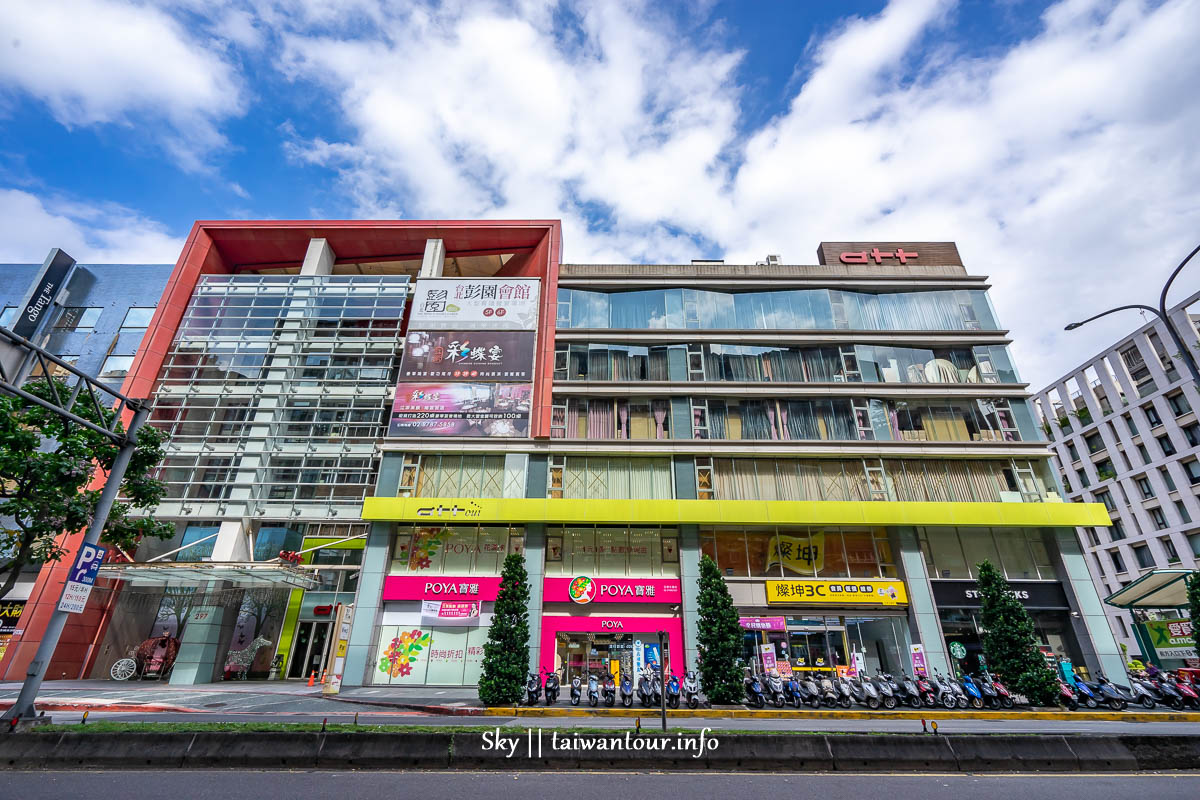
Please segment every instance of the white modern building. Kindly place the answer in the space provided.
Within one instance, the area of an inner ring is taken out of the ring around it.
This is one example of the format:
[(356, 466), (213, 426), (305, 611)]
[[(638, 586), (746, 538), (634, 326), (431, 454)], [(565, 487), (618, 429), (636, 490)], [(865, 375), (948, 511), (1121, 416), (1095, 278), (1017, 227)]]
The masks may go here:
[[(1056, 464), (1070, 501), (1104, 503), (1113, 521), (1112, 528), (1078, 528), (1086, 560), (1102, 599), (1154, 569), (1188, 569), (1200, 567), (1200, 423), (1197, 416), (1200, 394), (1163, 323), (1157, 317), (1040, 390), (1034, 402), (1045, 432), (1052, 441)], [(1200, 299), (1199, 291), (1171, 309), (1169, 315), (1194, 357), (1200, 357), (1196, 320), (1186, 310)], [(1134, 636), (1130, 612), (1108, 606), (1108, 614), (1115, 637), (1134, 655), (1142, 651)]]

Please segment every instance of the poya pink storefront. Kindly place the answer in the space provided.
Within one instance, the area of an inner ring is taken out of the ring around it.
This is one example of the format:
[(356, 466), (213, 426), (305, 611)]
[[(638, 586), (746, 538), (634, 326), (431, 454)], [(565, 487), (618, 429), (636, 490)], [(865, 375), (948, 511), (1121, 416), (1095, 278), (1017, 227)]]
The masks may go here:
[[(635, 675), (647, 664), (655, 665), (665, 658), (667, 669), (682, 674), (684, 646), (681, 609), (682, 595), (679, 579), (576, 577), (571, 578), (553, 577), (545, 578), (539, 645), (539, 663), (542, 671), (555, 670), (568, 682), (577, 674), (586, 679), (587, 674)], [(658, 631), (665, 632), (666, 653), (659, 651)]]

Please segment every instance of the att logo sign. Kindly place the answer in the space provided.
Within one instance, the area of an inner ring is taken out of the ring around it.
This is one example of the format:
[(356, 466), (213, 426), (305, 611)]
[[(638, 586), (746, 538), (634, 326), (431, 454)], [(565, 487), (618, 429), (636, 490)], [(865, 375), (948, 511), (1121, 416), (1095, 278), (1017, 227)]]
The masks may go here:
[(480, 516), (482, 508), (476, 503), (470, 501), (465, 508), (456, 504), (448, 506), (440, 505), (417, 508), (416, 516), (427, 517), (448, 517), (455, 518), (460, 516), (470, 518)]

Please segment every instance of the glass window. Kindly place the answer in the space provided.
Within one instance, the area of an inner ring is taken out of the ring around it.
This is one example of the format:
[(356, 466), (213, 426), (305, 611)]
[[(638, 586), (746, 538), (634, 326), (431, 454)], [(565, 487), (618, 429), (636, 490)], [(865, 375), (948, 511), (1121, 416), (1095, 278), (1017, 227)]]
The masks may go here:
[(1039, 577), (1026, 534), (1021, 529), (995, 528), (993, 532), (1004, 571), (1009, 580), (1035, 580)]
[(1155, 496), (1154, 492), (1148, 479), (1144, 476), (1138, 476), (1135, 480), (1136, 485), (1137, 485), (1143, 499), (1149, 499)]
[(591, 528), (568, 528), (564, 536), (564, 550), (563, 561), (564, 567), (569, 566), (565, 574), (578, 575), (595, 575), (596, 563), (596, 551), (595, 530)]
[(724, 575), (734, 577), (745, 577), (749, 575), (746, 552), (745, 535), (742, 531), (718, 531), (715, 536), (716, 543), (717, 563)]
[(1195, 460), (1183, 462), (1181, 464), (1190, 481), (1193, 486), (1200, 482), (1200, 464)]
[(1110, 560), (1116, 573), (1123, 573), (1127, 571), (1122, 557), (1118, 550), (1114, 549), (1108, 551)]
[(442, 571), (448, 575), (462, 575), (471, 574), (476, 544), (477, 530), (473, 527), (443, 528), (445, 540), (442, 546), (444, 551), (442, 562)]
[(1194, 558), (1200, 558), (1200, 532), (1187, 534), (1187, 538)]
[(1178, 551), (1170, 537), (1166, 536), (1158, 539), (1167, 557), (1168, 563), (1177, 563), (1181, 561)]
[(121, 379), (125, 378), (131, 367), (135, 356), (108, 356), (103, 363), (99, 376), (101, 381)]
[(842, 534), (835, 531), (826, 531), (822, 532), (812, 531), (813, 544), (817, 545), (819, 537), (823, 536), (823, 554), (818, 547), (821, 566), (818, 570), (818, 577), (827, 578), (849, 577), (849, 568), (844, 547)]
[(1182, 391), (1165, 397), (1174, 415), (1178, 417), (1192, 410)]
[(1169, 527), (1164, 513), (1161, 508), (1156, 507), (1148, 510), (1156, 529), (1161, 530), (1165, 529)]
[(597, 568), (595, 575), (610, 577), (626, 575), (626, 567), (628, 543), (627, 534), (625, 528), (598, 528), (595, 535)]
[(181, 546), (191, 545), (194, 541), (199, 543), (182, 550), (175, 554), (174, 560), (181, 562), (197, 562), (210, 558), (216, 545), (216, 535), (220, 528), (219, 524), (210, 523), (188, 524), (180, 542)]
[(1194, 447), (1200, 446), (1200, 423), (1193, 422), (1183, 427), (1182, 431), (1189, 446)]
[(991, 530), (986, 528), (959, 528), (959, 534), (967, 564), (974, 576), (980, 563), (986, 560), (998, 567), (1002, 567), (999, 554)]
[(89, 330), (94, 328), (103, 310), (101, 307), (65, 307), (53, 327), (60, 330)]
[(1146, 415), (1152, 428), (1162, 425), (1162, 420), (1153, 404), (1148, 404), (1142, 407), (1142, 409)]
[(1154, 567), (1154, 560), (1148, 546), (1144, 545), (1134, 545), (1132, 549), (1139, 567), (1145, 569)]
[(152, 318), (155, 308), (153, 307), (132, 307), (129, 308), (121, 325), (121, 331), (139, 330), (143, 330), (147, 328)]
[(1131, 415), (1125, 414), (1123, 418), (1128, 429), (1131, 435), (1138, 435), (1138, 429)]
[(2, 312), (0, 312), (0, 327), (11, 327), (13, 320), (15, 319), (17, 308), (16, 306), (4, 306)]
[(1183, 524), (1191, 524), (1192, 519), (1184, 503), (1179, 500), (1173, 501), (1180, 519)]
[(931, 528), (925, 528), (928, 545), (928, 555), (932, 558), (936, 577), (945, 579), (954, 578), (967, 578), (972, 577), (968, 571), (961, 544), (957, 532), (954, 528)]
[(1176, 454), (1177, 451), (1168, 435), (1165, 434), (1156, 438), (1164, 455), (1168, 457)]
[(510, 530), (506, 527), (480, 527), (478, 535), (474, 573), (484, 575), (499, 575), (501, 571), (506, 554)]

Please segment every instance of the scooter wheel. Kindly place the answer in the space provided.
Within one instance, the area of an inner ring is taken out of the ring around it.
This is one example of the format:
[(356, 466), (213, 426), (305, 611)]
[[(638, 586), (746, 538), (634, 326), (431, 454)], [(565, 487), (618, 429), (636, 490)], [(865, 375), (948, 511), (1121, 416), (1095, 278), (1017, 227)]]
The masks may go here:
[(1156, 703), (1153, 698), (1143, 695), (1141, 699), (1141, 704), (1145, 709), (1150, 710), (1154, 709), (1156, 707)]
[(826, 707), (831, 708), (835, 707), (838, 701), (834, 698), (826, 697), (823, 702)]
[(813, 697), (809, 702), (810, 707), (815, 710), (820, 709), (822, 704), (821, 699), (817, 697)]
[(677, 697), (673, 697), (668, 700), (668, 706), (673, 709), (677, 709), (679, 706), (679, 700)]
[(622, 702), (624, 707), (628, 708), (633, 706), (633, 697), (625, 697)]
[(953, 709), (956, 704), (956, 699), (951, 695), (946, 695), (942, 701), (942, 705), (947, 709)]
[(1168, 703), (1172, 710), (1176, 711), (1180, 711), (1184, 709), (1185, 705), (1181, 699), (1177, 698), (1172, 698)]
[(793, 699), (793, 707), (798, 710), (802, 707), (803, 703), (802, 699), (798, 696)]
[(690, 709), (695, 709), (699, 706), (699, 702), (696, 697), (691, 697), (687, 700), (687, 704)]
[(938, 704), (937, 700), (931, 695), (928, 695), (923, 698), (923, 703), (925, 707), (930, 708), (936, 707)]
[(976, 709), (981, 709), (983, 706), (983, 700), (980, 698), (974, 698), (974, 696), (971, 700), (971, 706)]
[(773, 701), (776, 708), (782, 708), (785, 703), (783, 696), (776, 696)]
[(589, 697), (589, 705), (592, 707), (596, 707), (598, 702), (597, 698), (593, 697)]
[(1085, 706), (1090, 709), (1094, 709), (1098, 707), (1099, 703), (1093, 698), (1088, 697), (1085, 701)]
[(1006, 709), (1010, 709), (1014, 707), (1014, 701), (1009, 697), (1001, 697), (1000, 700), (1000, 704), (1002, 708)]
[(880, 706), (880, 702), (879, 698), (873, 697), (867, 698), (867, 705), (871, 710), (877, 710)]
[(923, 704), (921, 698), (916, 696), (913, 696), (908, 699), (908, 705), (913, 709), (920, 709)]
[(1067, 701), (1067, 706), (1068, 710), (1073, 711), (1077, 710), (1079, 708), (1079, 704), (1076, 700), (1072, 699), (1072, 700)]
[(968, 707), (968, 702), (966, 698), (960, 696), (955, 699), (958, 709), (964, 709)]
[(765, 701), (763, 697), (760, 696), (755, 698), (754, 702), (754, 706), (760, 709), (765, 707)]
[(615, 698), (606, 698), (605, 701), (605, 706), (608, 707), (613, 707), (613, 706), (615, 702)]
[(852, 703), (851, 699), (847, 697), (843, 697), (838, 701), (842, 708), (847, 709), (851, 707)]
[(890, 710), (895, 709), (897, 705), (897, 701), (895, 697), (891, 696), (883, 697), (883, 703), (884, 707)]
[(1111, 710), (1116, 711), (1124, 710), (1127, 706), (1126, 700), (1115, 698), (1110, 698), (1107, 704)]

